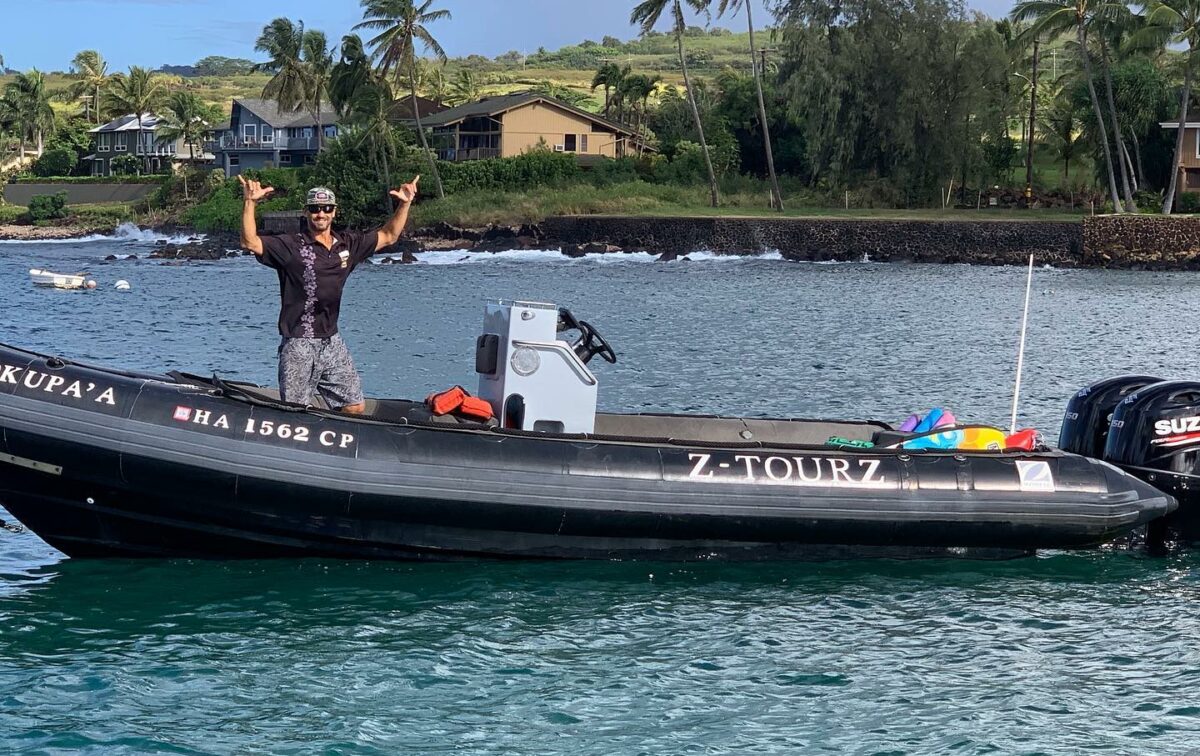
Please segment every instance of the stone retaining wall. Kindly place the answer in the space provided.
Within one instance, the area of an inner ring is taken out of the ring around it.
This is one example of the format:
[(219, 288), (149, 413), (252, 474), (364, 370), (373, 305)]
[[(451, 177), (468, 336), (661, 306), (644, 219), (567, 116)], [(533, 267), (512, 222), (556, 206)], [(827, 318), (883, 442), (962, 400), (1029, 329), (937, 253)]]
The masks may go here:
[(1085, 218), (1082, 225), (1084, 256), (1083, 264), (1092, 267), (1111, 267), (1169, 269), (1200, 269), (1200, 219), (1189, 217), (1142, 215), (1106, 215)]
[(547, 242), (558, 244), (606, 243), (627, 250), (645, 250), (658, 253), (683, 254), (703, 250), (726, 254), (749, 254), (776, 249), (788, 260), (854, 260), (999, 264), (1021, 264), (1033, 252), (1042, 263), (1064, 266), (1079, 265), (1082, 257), (1081, 225), (1076, 222), (960, 221), (769, 218), (637, 218), (602, 216), (571, 216), (546, 219), (540, 226)]
[(66, 191), (68, 205), (131, 202), (143, 199), (158, 188), (159, 184), (127, 184), (117, 183), (107, 184), (93, 183), (79, 184), (57, 183), (11, 183), (3, 186), (4, 200), (11, 204), (28, 207), (30, 199), (34, 196), (55, 194)]
[[(482, 252), (524, 248), (563, 248), (567, 254), (613, 251), (647, 251), (670, 258), (701, 250), (724, 254), (753, 254), (774, 249), (790, 260), (878, 261), (993, 264), (1024, 264), (1032, 252), (1038, 263), (1066, 267), (1200, 269), (1200, 218), (1112, 215), (1085, 217), (1080, 221), (970, 221), (794, 218), (698, 217), (656, 218), (608, 216), (564, 216), (550, 218), (535, 226), (460, 229), (444, 224), (414, 231), (404, 250), (419, 253), (422, 248), (456, 248)], [(288, 232), (305, 227), (302, 213), (282, 212), (265, 214), (261, 230), (275, 233)]]

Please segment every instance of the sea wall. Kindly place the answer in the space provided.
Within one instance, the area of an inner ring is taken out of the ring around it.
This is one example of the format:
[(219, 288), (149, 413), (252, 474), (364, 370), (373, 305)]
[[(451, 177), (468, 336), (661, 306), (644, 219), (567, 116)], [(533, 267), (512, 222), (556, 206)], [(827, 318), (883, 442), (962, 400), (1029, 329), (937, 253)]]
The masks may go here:
[(1200, 219), (1192, 217), (1141, 215), (1106, 215), (1084, 218), (1082, 225), (1084, 256), (1082, 264), (1091, 267), (1113, 267), (1182, 270), (1200, 269)]
[[(549, 218), (536, 225), (463, 229), (444, 224), (413, 231), (404, 250), (413, 253), (435, 248), (467, 249), (481, 252), (523, 248), (560, 248), (568, 255), (622, 251), (648, 251), (670, 259), (697, 251), (709, 251), (721, 254), (755, 254), (774, 249), (790, 260), (964, 263), (991, 265), (1024, 264), (1032, 253), (1037, 263), (1066, 267), (1092, 267), (1200, 270), (1200, 218), (1145, 215), (1085, 217), (1078, 221), (867, 219), (727, 217), (679, 217), (565, 216)], [(262, 226), (266, 232), (286, 232), (303, 227), (303, 215), (293, 212), (265, 214)]]
[(66, 191), (68, 205), (131, 202), (142, 199), (160, 187), (158, 184), (103, 183), (85, 183), (81, 184), (61, 183), (10, 183), (3, 186), (4, 200), (13, 205), (28, 206), (32, 196), (52, 195)]
[(709, 218), (640, 218), (601, 216), (568, 216), (547, 219), (539, 225), (547, 243), (567, 245), (602, 243), (625, 249), (681, 255), (700, 250), (726, 254), (750, 254), (777, 249), (786, 259), (811, 261), (852, 260), (993, 264), (1020, 264), (1033, 252), (1041, 263), (1070, 266), (1082, 263), (1082, 235), (1080, 222), (969, 221), (858, 219), (717, 217)]

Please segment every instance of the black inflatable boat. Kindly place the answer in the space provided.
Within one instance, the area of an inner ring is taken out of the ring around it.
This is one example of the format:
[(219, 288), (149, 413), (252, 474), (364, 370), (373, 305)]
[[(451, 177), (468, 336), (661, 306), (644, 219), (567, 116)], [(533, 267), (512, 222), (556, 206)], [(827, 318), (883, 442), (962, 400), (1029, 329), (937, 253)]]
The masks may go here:
[[(1011, 556), (1042, 548), (1079, 548), (1107, 542), (1174, 510), (1175, 499), (1113, 465), (1069, 452), (917, 451), (827, 444), (831, 437), (863, 443), (893, 432), (885, 423), (596, 413), (596, 378), (586, 364), (595, 354), (615, 361), (615, 353), (591, 326), (548, 304), (492, 302), (477, 347), (478, 393), (495, 408), (499, 423), (432, 415), (423, 402), (370, 399), (364, 418), (280, 402), (273, 390), (209, 377), (121, 372), (0, 346), (0, 504), (46, 541), (70, 556), (241, 557), (309, 556), (412, 559), (501, 558), (695, 559), (764, 559), (857, 556)], [(564, 328), (581, 332), (574, 344), (559, 338)]]

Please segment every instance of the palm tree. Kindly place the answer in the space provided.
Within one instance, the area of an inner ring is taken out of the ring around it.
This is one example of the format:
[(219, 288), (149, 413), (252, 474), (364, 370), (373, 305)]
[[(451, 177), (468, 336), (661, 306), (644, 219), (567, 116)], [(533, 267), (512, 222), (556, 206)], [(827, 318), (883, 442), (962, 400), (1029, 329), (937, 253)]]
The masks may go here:
[(1152, 35), (1174, 46), (1184, 45), (1184, 78), (1180, 101), (1180, 106), (1171, 177), (1162, 207), (1162, 214), (1170, 214), (1173, 209), (1183, 158), (1185, 128), (1190, 101), (1195, 60), (1200, 48), (1200, 0), (1158, 0), (1148, 5), (1146, 36)]
[(1039, 120), (1040, 130), (1043, 139), (1051, 143), (1058, 155), (1064, 162), (1064, 180), (1069, 180), (1069, 171), (1070, 161), (1076, 156), (1078, 144), (1078, 135), (1080, 128), (1080, 120), (1070, 97), (1056, 97), (1054, 102)]
[(383, 191), (385, 198), (391, 187), (390, 160), (399, 152), (399, 144), (390, 118), (394, 102), (391, 87), (385, 79), (373, 71), (361, 39), (357, 34), (343, 37), (341, 47), (341, 59), (333, 68), (330, 80), (330, 98), (350, 129), (350, 137), (359, 139), (359, 144), (365, 144), (372, 159), (379, 165), (383, 180)]
[(1122, 43), (1122, 37), (1136, 30), (1141, 19), (1130, 11), (1125, 3), (1100, 0), (1092, 16), (1091, 25), (1095, 27), (1101, 54), (1101, 69), (1104, 79), (1106, 95), (1117, 155), (1119, 171), (1126, 209), (1131, 212), (1137, 212), (1131, 189), (1130, 176), (1133, 162), (1129, 160), (1115, 103), (1111, 73), (1113, 67), (1109, 51), (1111, 46), (1119, 49)]
[(439, 20), (452, 18), (448, 10), (431, 10), (432, 0), (424, 0), (418, 7), (413, 0), (361, 0), (365, 20), (355, 25), (354, 29), (367, 28), (380, 31), (367, 45), (372, 46), (380, 75), (386, 78), (391, 73), (398, 82), (406, 69), (413, 102), (413, 112), (417, 132), (433, 173), (439, 199), (445, 195), (435, 158), (429, 148), (417, 105), (415, 44), (419, 40), (425, 52), (431, 52), (439, 62), (445, 62), (447, 57), (442, 47), (427, 29), (427, 25)]
[(20, 139), (21, 158), (25, 157), (26, 138), (36, 143), (38, 157), (44, 153), (44, 135), (54, 132), (56, 123), (54, 113), (50, 103), (51, 95), (47, 89), (44, 75), (35, 69), (25, 73), (18, 73), (13, 81), (6, 86), (0, 107), (4, 114), (4, 118), (17, 128)]
[(765, 72), (759, 70), (758, 57), (754, 36), (754, 26), (752, 18), (752, 3), (745, 0), (720, 0), (717, 16), (722, 16), (729, 9), (735, 15), (740, 8), (744, 7), (746, 14), (749, 33), (749, 43), (752, 68), (756, 86), (760, 122), (763, 134), (768, 171), (772, 189), (771, 203), (773, 208), (780, 211), (784, 210), (781, 192), (774, 165), (772, 145), (766, 111), (762, 84)]
[(332, 53), (328, 46), (325, 33), (310, 29), (303, 35), (302, 58), (307, 75), (306, 96), (306, 104), (314, 120), (316, 127), (318, 153), (324, 148), (323, 126), (321, 115), (321, 105), (328, 92), (328, 83), (333, 62)]
[(156, 135), (158, 143), (173, 143), (181, 139), (187, 144), (189, 151), (189, 164), (183, 171), (185, 199), (189, 198), (188, 171), (195, 160), (195, 145), (202, 142), (209, 125), (207, 118), (208, 113), (203, 103), (195, 93), (181, 90), (173, 92), (167, 100), (165, 120), (159, 123)]
[(719, 204), (719, 196), (716, 178), (696, 101), (684, 51), (683, 34), (686, 28), (681, 2), (685, 2), (696, 11), (707, 13), (710, 0), (644, 0), (631, 12), (631, 24), (640, 25), (643, 34), (650, 32), (657, 23), (666, 9), (670, 6), (673, 19), (673, 31), (676, 41), (687, 94), (710, 182), (711, 204), (715, 209)]
[(474, 72), (468, 69), (460, 69), (455, 79), (450, 85), (450, 91), (454, 104), (462, 104), (478, 100), (482, 94), (482, 87)]
[(598, 87), (603, 87), (605, 97), (603, 115), (608, 118), (611, 103), (610, 96), (610, 89), (619, 88), (623, 75), (621, 68), (616, 63), (608, 62), (600, 66), (593, 78), (591, 85), (592, 92)]
[(254, 48), (269, 55), (271, 59), (255, 68), (275, 74), (263, 88), (263, 98), (275, 101), (281, 110), (289, 111), (307, 110), (315, 122), (318, 152), (324, 147), (320, 106), (328, 91), (328, 82), (332, 61), (324, 33), (314, 30), (305, 30), (302, 22), (294, 23), (286, 18), (277, 18), (265, 26)]
[(1092, 104), (1104, 156), (1111, 197), (1115, 212), (1124, 212), (1118, 193), (1111, 152), (1104, 123), (1104, 117), (1095, 88), (1087, 42), (1088, 26), (1097, 5), (1097, 0), (1024, 0), (1016, 5), (1009, 17), (1014, 21), (1034, 21), (1027, 34), (1038, 36), (1048, 34), (1054, 37), (1074, 27), (1085, 79)]
[[(106, 94), (108, 110), (115, 116), (132, 113), (138, 120), (135, 154), (144, 147), (142, 135), (144, 116), (150, 114), (163, 95), (162, 81), (146, 68), (131, 66), (128, 75), (118, 73), (112, 76), (111, 82)], [(143, 157), (143, 166), (148, 158)]]
[(631, 74), (623, 78), (621, 85), (620, 94), (623, 100), (628, 98), (635, 117), (634, 132), (638, 137), (638, 150), (640, 155), (644, 141), (641, 135), (641, 127), (644, 121), (649, 97), (656, 92), (661, 76), (656, 75), (652, 77), (644, 74)]
[(75, 80), (68, 90), (69, 96), (73, 99), (89, 98), (85, 102), (85, 117), (90, 120), (90, 112), (94, 107), (96, 123), (100, 123), (101, 90), (109, 79), (107, 72), (107, 64), (96, 50), (84, 50), (75, 55), (72, 64), (72, 76)]

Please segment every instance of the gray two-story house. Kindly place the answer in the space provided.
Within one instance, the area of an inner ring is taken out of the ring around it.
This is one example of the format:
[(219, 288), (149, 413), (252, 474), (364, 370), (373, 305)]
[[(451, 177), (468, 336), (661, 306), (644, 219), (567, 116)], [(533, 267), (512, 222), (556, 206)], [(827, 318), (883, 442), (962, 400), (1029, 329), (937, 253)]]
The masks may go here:
[(96, 176), (113, 176), (112, 160), (123, 155), (133, 155), (141, 159), (140, 171), (144, 173), (154, 173), (163, 172), (175, 163), (188, 160), (191, 152), (195, 152), (195, 161), (199, 163), (213, 159), (211, 155), (205, 155), (197, 144), (191, 151), (181, 140), (173, 141), (161, 141), (156, 131), (165, 120), (154, 114), (143, 114), (140, 124), (136, 115), (131, 114), (120, 117), (90, 130), (94, 140), (93, 153), (82, 159), (90, 163), (90, 174)]
[[(299, 167), (313, 162), (318, 151), (317, 122), (310, 113), (303, 111), (280, 111), (276, 103), (268, 100), (247, 98), (233, 100), (229, 123), (214, 128), (211, 141), (205, 143), (205, 151), (213, 153), (217, 167), (223, 168), (227, 176), (233, 176), (248, 168), (279, 167)], [(326, 141), (338, 135), (338, 116), (333, 110), (320, 112), (320, 127)]]

